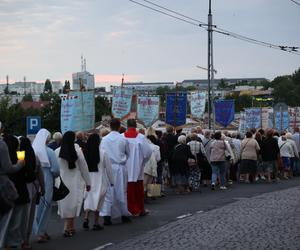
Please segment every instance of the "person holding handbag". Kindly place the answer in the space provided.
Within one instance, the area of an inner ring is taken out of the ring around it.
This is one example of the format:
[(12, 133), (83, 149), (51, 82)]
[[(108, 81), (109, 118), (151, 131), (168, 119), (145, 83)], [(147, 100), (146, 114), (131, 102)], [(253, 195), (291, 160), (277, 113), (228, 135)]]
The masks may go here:
[(217, 131), (214, 136), (215, 141), (212, 142), (210, 154), (210, 159), (212, 170), (212, 177), (211, 190), (215, 190), (216, 183), (217, 181), (217, 177), (220, 176), (220, 183), (221, 183), (220, 188), (221, 190), (225, 190), (228, 188), (225, 186), (226, 166), (226, 161), (229, 160), (228, 157), (228, 152), (230, 152), (230, 149), (227, 143), (226, 144), (223, 138), (222, 140), (222, 135), (220, 131)]
[(74, 223), (75, 217), (79, 217), (84, 197), (85, 190), (90, 192), (91, 186), (91, 182), (90, 178), (87, 164), (83, 154), (82, 150), (78, 144), (75, 144), (75, 133), (71, 131), (67, 131), (63, 136), (62, 140), (61, 147), (55, 150), (56, 156), (57, 156), (60, 168), (60, 175), (61, 179), (65, 185), (69, 190), (69, 194), (63, 199), (58, 201), (58, 213), (63, 220), (64, 218), (64, 237), (72, 237), (75, 233), (75, 227)]
[(257, 172), (257, 156), (260, 149), (258, 142), (253, 138), (253, 134), (249, 131), (247, 132), (246, 133), (246, 138), (242, 141), (241, 146), (241, 166), (240, 173), (244, 175), (245, 177), (245, 183), (250, 183), (249, 178), (250, 174), (254, 180)]

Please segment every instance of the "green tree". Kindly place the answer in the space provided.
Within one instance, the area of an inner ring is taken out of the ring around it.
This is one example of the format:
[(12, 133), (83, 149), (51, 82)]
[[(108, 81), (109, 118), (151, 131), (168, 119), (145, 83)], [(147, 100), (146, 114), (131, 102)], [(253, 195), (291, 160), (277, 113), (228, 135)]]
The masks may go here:
[(224, 89), (228, 88), (228, 83), (226, 83), (224, 79), (221, 79), (220, 83), (218, 85), (218, 89)]
[(239, 112), (244, 109), (247, 108), (252, 107), (253, 102), (254, 100), (252, 96), (248, 95), (244, 95), (240, 96), (239, 93), (233, 93), (235, 94), (225, 96), (225, 99), (233, 99), (235, 102), (235, 112)]
[(63, 94), (67, 94), (70, 90), (71, 89), (70, 84), (71, 83), (67, 80), (65, 80), (65, 83), (63, 89)]
[(30, 94), (26, 94), (23, 98), (22, 101), (31, 101), (32, 103), (33, 99), (32, 94), (28, 93)]
[(50, 79), (46, 79), (44, 87), (44, 91), (42, 92), (47, 93), (52, 93), (52, 85)]
[(109, 100), (107, 98), (99, 96), (98, 95), (95, 99), (95, 120), (96, 122), (101, 121), (102, 116), (105, 115), (109, 115), (111, 114)]

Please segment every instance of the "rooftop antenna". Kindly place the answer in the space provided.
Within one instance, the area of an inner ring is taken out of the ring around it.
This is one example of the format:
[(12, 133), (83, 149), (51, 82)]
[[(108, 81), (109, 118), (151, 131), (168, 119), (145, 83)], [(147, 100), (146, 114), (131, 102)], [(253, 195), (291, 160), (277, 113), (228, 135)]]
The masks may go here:
[(81, 72), (85, 71), (84, 70), (84, 62), (83, 55), (81, 55)]
[(84, 58), (84, 72), (86, 72), (86, 58)]
[(122, 75), (121, 87), (123, 87), (124, 83), (124, 72)]
[(9, 76), (7, 74), (6, 78), (6, 82), (7, 86), (8, 89), (9, 81)]

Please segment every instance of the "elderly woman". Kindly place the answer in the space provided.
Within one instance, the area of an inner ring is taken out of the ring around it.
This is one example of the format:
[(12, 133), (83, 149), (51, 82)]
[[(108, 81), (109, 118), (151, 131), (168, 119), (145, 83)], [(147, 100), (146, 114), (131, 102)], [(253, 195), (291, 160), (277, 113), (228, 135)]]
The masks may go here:
[(211, 146), (210, 159), (212, 170), (212, 178), (211, 189), (214, 190), (216, 185), (217, 177), (220, 176), (220, 181), (221, 183), (220, 188), (221, 190), (225, 190), (227, 189), (225, 185), (226, 165), (227, 161), (226, 157), (226, 153), (230, 152), (231, 150), (227, 143), (226, 143), (224, 139), (222, 139), (222, 135), (221, 132), (217, 131), (214, 136), (215, 141), (213, 142)]
[(47, 228), (51, 213), (51, 205), (53, 193), (53, 188), (54, 180), (59, 174), (59, 167), (57, 159), (55, 154), (53, 150), (47, 147), (47, 143), (50, 139), (50, 132), (45, 129), (41, 129), (37, 134), (33, 142), (32, 146), (37, 157), (40, 163), (44, 178), (45, 192), (44, 196), (39, 204), (37, 208), (36, 214), (33, 226), (33, 233), (38, 235), (38, 242), (42, 243), (46, 242), (51, 239), (47, 233)]
[(65, 219), (64, 226), (64, 237), (72, 237), (75, 232), (74, 218), (79, 216), (83, 202), (85, 187), (87, 191), (90, 191), (90, 187), (91, 183), (87, 164), (82, 151), (79, 145), (75, 143), (75, 133), (71, 131), (67, 131), (63, 136), (61, 147), (55, 150), (58, 160), (60, 167), (60, 171), (62, 180), (69, 190), (71, 192), (62, 200), (58, 201), (58, 212), (61, 218)]
[(286, 135), (282, 135), (281, 138), (282, 139), (278, 141), (278, 145), (280, 150), (280, 155), (283, 167), (283, 174), (284, 179), (289, 179), (288, 176), (291, 169), (291, 159), (294, 155), (294, 153), (292, 145), (287, 139)]
[(257, 159), (258, 159), (257, 155), (260, 149), (258, 142), (253, 138), (253, 134), (249, 131), (247, 132), (246, 133), (246, 138), (242, 141), (241, 146), (241, 166), (240, 173), (245, 175), (245, 183), (249, 183), (249, 177), (251, 174), (254, 178), (257, 172)]
[(182, 135), (178, 137), (178, 143), (174, 148), (174, 150), (172, 158), (172, 172), (173, 174), (172, 179), (173, 183), (176, 187), (177, 191), (177, 193), (184, 193), (185, 191), (189, 192), (188, 185), (189, 168), (188, 161), (189, 158), (194, 159), (196, 159), (194, 155), (191, 152), (190, 148), (186, 143), (186, 136)]

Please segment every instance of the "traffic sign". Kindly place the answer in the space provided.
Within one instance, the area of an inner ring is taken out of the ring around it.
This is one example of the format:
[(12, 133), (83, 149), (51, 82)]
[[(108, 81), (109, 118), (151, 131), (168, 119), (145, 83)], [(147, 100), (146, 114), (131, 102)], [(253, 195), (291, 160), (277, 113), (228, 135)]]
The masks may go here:
[(41, 117), (39, 116), (30, 116), (28, 117), (27, 118), (27, 135), (34, 135), (38, 133), (38, 132), (41, 128)]

